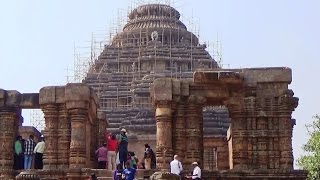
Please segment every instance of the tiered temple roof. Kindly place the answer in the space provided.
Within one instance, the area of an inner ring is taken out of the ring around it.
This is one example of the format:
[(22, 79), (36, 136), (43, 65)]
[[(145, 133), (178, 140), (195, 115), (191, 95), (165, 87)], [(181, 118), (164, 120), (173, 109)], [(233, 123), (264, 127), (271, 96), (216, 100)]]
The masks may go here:
[[(161, 77), (184, 78), (192, 78), (193, 71), (219, 68), (217, 63), (206, 50), (206, 45), (199, 44), (198, 36), (187, 30), (187, 27), (179, 19), (181, 14), (175, 9), (167, 5), (159, 4), (148, 4), (135, 8), (129, 15), (129, 19), (122, 32), (113, 37), (112, 43), (104, 46), (105, 48), (93, 65), (84, 81), (94, 88), (99, 96), (102, 110), (106, 113), (109, 121), (109, 126), (108, 131), (115, 132), (121, 127), (125, 127), (131, 136), (152, 135), (156, 133), (154, 114), (150, 97), (150, 87), (154, 79)], [(229, 119), (226, 110), (212, 109), (208, 109), (204, 111), (204, 124), (206, 128), (204, 130), (206, 136), (225, 135), (229, 124)]]

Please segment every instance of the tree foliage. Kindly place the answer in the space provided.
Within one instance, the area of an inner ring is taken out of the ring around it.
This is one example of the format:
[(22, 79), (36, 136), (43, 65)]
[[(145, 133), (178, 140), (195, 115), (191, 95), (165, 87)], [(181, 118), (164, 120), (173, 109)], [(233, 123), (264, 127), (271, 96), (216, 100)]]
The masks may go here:
[(309, 171), (308, 178), (308, 179), (313, 180), (319, 180), (320, 178), (320, 116), (316, 115), (315, 117), (314, 115), (314, 119), (313, 123), (306, 126), (309, 134), (310, 138), (307, 143), (303, 146), (303, 150), (305, 151), (305, 155), (304, 155), (299, 159), (298, 160), (298, 166), (308, 171)]

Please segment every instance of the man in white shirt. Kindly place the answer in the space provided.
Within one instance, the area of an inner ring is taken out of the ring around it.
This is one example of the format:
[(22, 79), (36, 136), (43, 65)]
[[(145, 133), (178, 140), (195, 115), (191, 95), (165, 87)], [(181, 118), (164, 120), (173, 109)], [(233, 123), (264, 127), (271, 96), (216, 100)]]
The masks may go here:
[(192, 165), (194, 168), (193, 173), (191, 178), (197, 180), (201, 180), (201, 170), (197, 162), (193, 162)]
[(35, 158), (35, 162), (34, 167), (36, 169), (42, 169), (43, 167), (43, 155), (45, 147), (45, 144), (44, 139), (45, 138), (41, 137), (41, 141), (37, 143), (37, 144), (34, 149)]
[(170, 165), (171, 173), (178, 175), (180, 175), (183, 170), (181, 162), (177, 159), (179, 159), (178, 155), (174, 155), (174, 160), (170, 162)]

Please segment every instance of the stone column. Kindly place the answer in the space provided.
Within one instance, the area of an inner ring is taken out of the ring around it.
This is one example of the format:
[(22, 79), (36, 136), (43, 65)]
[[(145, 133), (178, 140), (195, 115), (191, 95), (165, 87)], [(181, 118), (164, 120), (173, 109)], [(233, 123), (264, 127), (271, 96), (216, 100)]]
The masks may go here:
[(14, 144), (18, 130), (17, 123), (21, 115), (20, 114), (21, 111), (19, 107), (20, 99), (20, 93), (16, 91), (7, 91), (0, 89), (0, 148), (1, 146), (0, 155), (0, 179), (13, 179), (13, 174), (14, 154), (13, 150)]
[(44, 154), (43, 160), (44, 164), (44, 169), (55, 169), (57, 168), (58, 154), (58, 122), (59, 124), (58, 117), (58, 105), (56, 104), (47, 104), (41, 106), (43, 113), (44, 113), (45, 123), (44, 135), (46, 139), (46, 150)]
[(55, 169), (57, 168), (58, 160), (58, 142), (59, 108), (59, 104), (63, 103), (64, 101), (64, 88), (62, 87), (48, 86), (49, 87), (44, 87), (40, 90), (39, 97), (39, 103), (42, 110), (44, 114), (45, 122), (45, 126), (44, 133), (46, 144), (46, 149), (43, 156), (44, 168), (45, 169)]
[(105, 136), (107, 125), (106, 114), (104, 112), (100, 111), (99, 110), (97, 114), (98, 124), (98, 146), (99, 146), (106, 142), (106, 136)]
[(70, 147), (69, 164), (69, 168), (84, 168), (86, 164), (86, 127), (85, 122), (87, 121), (88, 117), (88, 110), (86, 109), (78, 108), (74, 108), (72, 109), (68, 109), (69, 114), (71, 122), (71, 140)]
[(13, 176), (12, 172), (13, 168), (13, 163), (14, 165), (13, 158), (14, 154), (13, 153), (13, 148), (15, 140), (16, 135), (18, 130), (15, 125), (15, 124), (17, 120), (17, 110), (14, 108), (0, 108), (0, 140), (1, 144), (0, 159), (0, 172), (1, 178), (6, 179), (11, 179)]
[(174, 136), (173, 147), (175, 154), (176, 154), (182, 159), (186, 158), (185, 157), (186, 143), (186, 131), (185, 118), (187, 113), (186, 112), (186, 105), (185, 107), (186, 102), (185, 101), (181, 101), (177, 106), (176, 116), (175, 119), (173, 127)]
[(202, 108), (202, 103), (204, 102), (204, 98), (197, 96), (191, 95), (188, 100), (186, 118), (185, 116), (186, 134), (186, 156), (184, 160), (185, 167), (187, 167), (191, 168), (191, 163), (195, 161), (199, 163), (203, 168), (203, 136), (202, 131), (203, 133), (203, 129)]
[(59, 123), (58, 126), (59, 126), (58, 131), (58, 155), (59, 155), (57, 163), (58, 164), (57, 167), (59, 169), (67, 169), (69, 166), (69, 157), (70, 151), (69, 153), (70, 146), (71, 126), (70, 120), (68, 118), (68, 113), (65, 104), (60, 104), (58, 108), (59, 113), (58, 114)]
[(298, 98), (292, 96), (294, 95), (292, 91), (291, 90), (287, 90), (287, 92), (279, 98), (278, 116), (279, 118), (279, 145), (280, 157), (279, 161), (280, 165), (280, 169), (284, 169), (291, 170), (293, 169), (293, 165), (294, 159), (293, 161), (292, 142), (292, 135), (293, 127), (295, 124), (295, 120), (291, 119), (291, 115), (293, 110), (297, 107), (298, 103)]
[(163, 170), (169, 170), (169, 164), (173, 157), (172, 135), (172, 115), (171, 102), (169, 101), (159, 101), (157, 102), (156, 103), (156, 115), (157, 137), (156, 150), (157, 164), (157, 168)]
[(233, 169), (247, 169), (248, 165), (247, 161), (248, 157), (248, 140), (245, 133), (241, 133), (245, 130), (247, 125), (246, 122), (244, 110), (244, 104), (243, 100), (245, 100), (241, 97), (237, 97), (235, 98), (231, 98), (227, 101), (225, 105), (227, 106), (231, 120), (231, 129), (230, 127), (232, 149), (229, 149), (230, 163), (230, 168)]
[(69, 161), (69, 169), (80, 169), (85, 167), (87, 162), (90, 158), (87, 158), (87, 141), (86, 134), (87, 136), (86, 129), (86, 125), (89, 119), (89, 114), (88, 114), (90, 98), (90, 88), (83, 84), (67, 84), (65, 94), (66, 102), (66, 106), (71, 124), (71, 135)]

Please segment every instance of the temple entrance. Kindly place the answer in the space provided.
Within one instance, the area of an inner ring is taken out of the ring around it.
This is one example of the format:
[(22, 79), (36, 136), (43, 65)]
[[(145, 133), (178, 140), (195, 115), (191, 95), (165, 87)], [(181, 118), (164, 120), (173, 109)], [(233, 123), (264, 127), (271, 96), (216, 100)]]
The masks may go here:
[(224, 106), (205, 106), (202, 111), (203, 115), (203, 169), (208, 171), (219, 170), (224, 170), (229, 169), (229, 162), (224, 160), (229, 158), (228, 152), (227, 131), (230, 125), (231, 121), (227, 108)]

